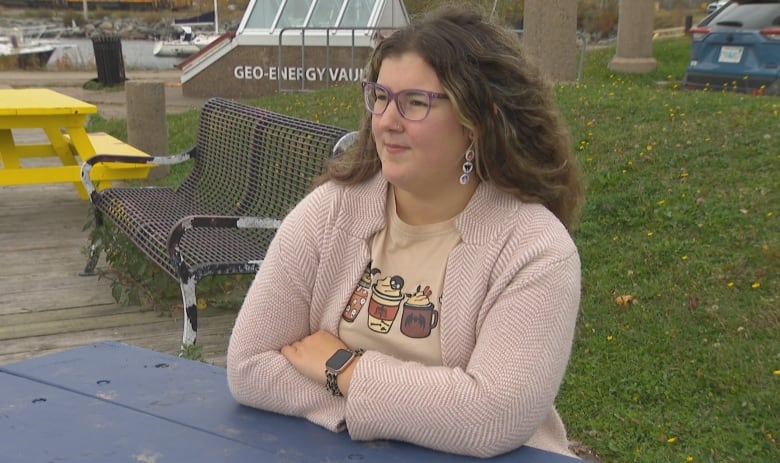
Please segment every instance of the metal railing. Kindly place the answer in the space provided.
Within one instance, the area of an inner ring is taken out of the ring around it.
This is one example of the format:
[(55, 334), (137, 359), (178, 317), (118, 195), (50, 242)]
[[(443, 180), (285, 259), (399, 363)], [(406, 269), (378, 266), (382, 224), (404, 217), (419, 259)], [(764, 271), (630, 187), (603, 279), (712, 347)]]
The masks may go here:
[[(383, 31), (392, 31), (394, 28), (382, 27), (368, 27), (362, 26), (360, 27), (288, 27), (281, 29), (279, 34), (278, 55), (278, 65), (280, 69), (283, 67), (283, 61), (284, 55), (283, 50), (285, 46), (283, 41), (285, 33), (297, 31), (300, 33), (301, 41), (300, 40), (301, 57), (300, 64), (303, 69), (306, 65), (306, 32), (317, 32), (324, 33), (325, 41), (325, 61), (324, 65), (326, 69), (330, 69), (331, 65), (331, 37), (340, 32), (349, 32), (350, 60), (349, 66), (354, 69), (356, 65), (356, 35), (361, 34), (369, 37), (369, 40), (378, 40), (378, 35)], [(278, 79), (278, 89), (280, 92), (301, 91), (307, 91), (306, 86), (306, 79), (300, 79), (300, 88), (283, 88), (283, 79)], [(330, 87), (331, 82), (330, 73), (327, 71), (324, 82), (326, 88)], [(361, 69), (364, 63), (360, 63)]]
[[(301, 56), (300, 63), (301, 68), (306, 68), (306, 32), (324, 32), (325, 42), (325, 68), (330, 70), (331, 60), (331, 36), (341, 32), (349, 32), (349, 45), (351, 49), (350, 55), (351, 59), (349, 64), (352, 69), (356, 66), (355, 50), (356, 46), (355, 37), (360, 33), (370, 37), (369, 40), (374, 41), (382, 40), (379, 36), (383, 31), (392, 31), (394, 28), (382, 27), (351, 27), (347, 28), (339, 27), (287, 27), (280, 30), (278, 46), (278, 68), (282, 68), (284, 64), (284, 33), (300, 32), (300, 52)], [(584, 33), (576, 31), (577, 43), (580, 49), (578, 64), (577, 81), (582, 82), (584, 71), (584, 65), (587, 47), (587, 37)], [(278, 79), (278, 92), (310, 91), (306, 88), (306, 78), (301, 78), (300, 83), (300, 88), (284, 88), (284, 79)], [(330, 72), (325, 72), (324, 88), (330, 87), (331, 83)], [(513, 29), (522, 40), (523, 29)]]

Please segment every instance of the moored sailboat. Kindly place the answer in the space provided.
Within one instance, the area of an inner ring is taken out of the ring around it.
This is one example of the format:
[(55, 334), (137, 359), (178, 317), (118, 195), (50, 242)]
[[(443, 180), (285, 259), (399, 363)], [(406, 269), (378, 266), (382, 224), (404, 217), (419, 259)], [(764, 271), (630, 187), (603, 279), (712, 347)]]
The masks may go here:
[(217, 39), (219, 35), (215, 33), (193, 33), (191, 26), (179, 26), (183, 29), (181, 35), (176, 39), (156, 41), (153, 50), (154, 56), (167, 57), (185, 57), (190, 56), (198, 52), (199, 50)]
[[(156, 41), (153, 50), (154, 56), (165, 57), (187, 57), (193, 55), (220, 37), (218, 22), (217, 1), (214, 0), (214, 11), (201, 15), (198, 17), (174, 21), (174, 26), (181, 30), (179, 37), (174, 39)], [(203, 18), (208, 18), (209, 23), (213, 22), (213, 32), (194, 32), (192, 27), (207, 24)]]

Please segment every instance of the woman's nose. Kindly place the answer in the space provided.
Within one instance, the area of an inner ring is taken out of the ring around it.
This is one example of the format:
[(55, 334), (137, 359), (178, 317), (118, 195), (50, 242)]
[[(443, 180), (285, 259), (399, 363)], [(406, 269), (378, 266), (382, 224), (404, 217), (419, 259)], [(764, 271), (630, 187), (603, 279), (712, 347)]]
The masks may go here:
[(397, 105), (396, 100), (389, 103), (384, 112), (380, 117), (380, 125), (385, 128), (392, 130), (397, 130), (402, 127), (403, 116), (401, 114)]

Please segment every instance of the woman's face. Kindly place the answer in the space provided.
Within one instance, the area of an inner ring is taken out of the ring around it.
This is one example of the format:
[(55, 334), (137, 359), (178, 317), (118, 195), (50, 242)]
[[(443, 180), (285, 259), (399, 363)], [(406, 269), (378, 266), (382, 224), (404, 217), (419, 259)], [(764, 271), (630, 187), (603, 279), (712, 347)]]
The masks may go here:
[[(372, 130), (385, 178), (396, 187), (414, 194), (426, 196), (445, 194), (448, 189), (462, 187), (459, 182), (465, 153), (470, 143), (464, 128), (458, 120), (451, 102), (445, 98), (433, 98), (430, 111), (425, 119), (417, 121), (406, 120), (400, 113), (395, 101), (389, 103), (383, 115), (372, 115)], [(406, 53), (401, 55), (388, 57), (382, 61), (377, 83), (395, 93), (409, 89), (423, 90), (440, 93), (444, 91), (434, 70), (416, 53)]]

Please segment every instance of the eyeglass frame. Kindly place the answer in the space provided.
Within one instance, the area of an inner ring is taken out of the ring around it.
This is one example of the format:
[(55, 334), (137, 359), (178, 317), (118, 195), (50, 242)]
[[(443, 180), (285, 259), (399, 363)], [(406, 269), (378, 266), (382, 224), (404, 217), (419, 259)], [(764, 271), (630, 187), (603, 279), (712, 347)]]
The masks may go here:
[[(406, 89), (396, 92), (392, 91), (386, 87), (376, 82), (362, 81), (361, 83), (364, 105), (369, 112), (374, 115), (383, 115), (393, 101), (395, 101), (396, 107), (400, 115), (405, 119), (415, 122), (425, 120), (430, 113), (434, 99), (450, 99), (447, 94), (419, 89)], [(402, 108), (398, 97), (408, 92), (414, 92), (426, 95), (428, 98), (428, 103), (425, 115), (419, 119), (409, 119)], [(380, 112), (373, 111), (375, 110), (369, 107), (366, 90), (368, 86), (372, 86), (381, 90), (387, 93), (388, 100), (384, 109)]]

